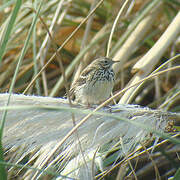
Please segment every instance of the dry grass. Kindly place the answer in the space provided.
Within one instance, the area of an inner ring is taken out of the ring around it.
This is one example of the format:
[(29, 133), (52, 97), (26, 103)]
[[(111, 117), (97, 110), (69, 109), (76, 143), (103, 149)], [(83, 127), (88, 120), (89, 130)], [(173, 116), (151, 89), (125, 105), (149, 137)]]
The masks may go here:
[[(112, 59), (122, 61), (114, 67), (116, 74), (116, 84), (112, 93), (117, 95), (113, 98), (117, 104), (136, 104), (164, 111), (179, 112), (180, 93), (180, 86), (179, 81), (180, 77), (179, 68), (180, 56), (179, 52), (180, 46), (180, 12), (178, 13), (180, 3), (176, 0), (151, 0), (122, 1), (118, 0), (110, 1), (105, 0), (100, 1), (94, 0), (94, 4), (87, 0), (51, 1), (42, 1), (42, 7), (39, 2), (25, 0), (20, 6), (17, 16), (14, 14), (15, 21), (12, 20), (12, 26), (7, 31), (7, 26), (15, 6), (18, 1), (0, 2), (0, 81), (0, 93), (10, 92), (44, 96), (61, 97), (65, 95), (74, 79), (78, 77), (80, 71), (96, 58), (107, 55)], [(174, 145), (170, 142), (166, 142), (163, 148), (158, 148), (156, 153), (150, 154), (146, 153), (142, 156), (140, 155), (130, 162), (126, 161), (122, 167), (111, 172), (107, 179), (124, 178), (134, 178), (134, 177), (147, 179), (149, 173), (156, 172), (156, 179), (161, 179), (173, 176), (177, 171), (179, 165), (177, 151), (178, 144)], [(117, 149), (103, 157), (103, 163), (106, 164), (104, 170), (109, 169), (114, 161), (113, 166), (123, 161), (117, 156), (119, 145)], [(156, 74), (155, 79), (141, 80), (149, 75), (168, 68), (167, 72)], [(31, 171), (30, 168), (28, 172), (20, 171), (17, 177), (21, 177)], [(112, 28), (116, 18), (118, 23), (114, 25), (115, 29), (114, 34)], [(24, 165), (26, 160), (19, 158), (19, 162)], [(28, 156), (35, 156), (38, 150)], [(123, 12), (121, 8), (125, 2), (126, 3)], [(46, 28), (48, 28), (52, 38), (49, 36)], [(164, 169), (163, 171), (158, 171), (158, 167)], [(108, 40), (112, 31), (112, 39)], [(50, 180), (54, 175), (47, 176)], [(104, 151), (100, 150), (96, 153), (102, 153)], [(54, 171), (54, 166), (49, 169)], [(121, 10), (121, 16), (117, 17)], [(138, 81), (143, 82), (139, 86)], [(3, 124), (0, 131), (3, 132)], [(173, 129), (178, 128), (173, 125)], [(124, 159), (128, 159), (127, 154)], [(27, 156), (27, 160), (32, 159)], [(129, 85), (133, 87), (128, 89)], [(28, 164), (33, 164), (34, 161)], [(17, 147), (16, 152), (19, 151)], [(125, 171), (124, 175), (121, 174)]]

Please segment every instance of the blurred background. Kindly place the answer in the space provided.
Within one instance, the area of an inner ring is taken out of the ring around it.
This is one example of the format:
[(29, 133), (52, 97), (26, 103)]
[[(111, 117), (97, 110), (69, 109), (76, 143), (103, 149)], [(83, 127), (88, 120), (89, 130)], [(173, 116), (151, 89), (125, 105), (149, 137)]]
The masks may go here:
[[(132, 68), (140, 58), (144, 56), (154, 45), (164, 32), (178, 12), (180, 5), (179, 0), (165, 0), (161, 1), (153, 0), (138, 0), (134, 1), (128, 1), (118, 21), (112, 38), (109, 57), (116, 60), (121, 60), (125, 59), (121, 67), (118, 68), (116, 84), (113, 90), (116, 92), (124, 88), (133, 77)], [(55, 57), (27, 91), (26, 94), (31, 94), (45, 96), (52, 96), (61, 97), (65, 95), (65, 90), (59, 63), (60, 60), (63, 62), (64, 69), (69, 71), (67, 78), (69, 88), (75, 76), (78, 76), (82, 69), (95, 59), (102, 56), (106, 56), (108, 40), (114, 22), (120, 9), (125, 1), (121, 0), (104, 0), (90, 19), (85, 22), (77, 32), (66, 44), (60, 51), (60, 58), (59, 60)], [(55, 52), (52, 41), (50, 40), (46, 29), (38, 17), (29, 36), (30, 27), (35, 19), (35, 11), (31, 10), (34, 8), (37, 11), (40, 5), (40, 1), (35, 1), (23, 0), (11, 31), (6, 47), (3, 51), (1, 59), (0, 72), (0, 93), (8, 92), (15, 70), (18, 60), (21, 55), (26, 39), (30, 38), (21, 63), (13, 90), (14, 93), (23, 93), (25, 89), (34, 77)], [(55, 0), (51, 1), (43, 1), (39, 13), (44, 22), (49, 29), (58, 48), (66, 40), (75, 29), (86, 17), (90, 11), (99, 1), (81, 0), (70, 0), (64, 1)], [(155, 108), (159, 106), (169, 95), (177, 90), (176, 86), (180, 75), (177, 70), (169, 72), (160, 76), (157, 81), (148, 81), (138, 93), (130, 102)], [(2, 47), (2, 41), (5, 35), (5, 31), (13, 9), (15, 6), (15, 0), (9, 1), (0, 1), (0, 40)], [(179, 53), (180, 45), (180, 38), (176, 37), (170, 44), (163, 54), (159, 61), (154, 64), (152, 70), (159, 66)], [(134, 44), (128, 47), (122, 56), (117, 55), (130, 36), (133, 36), (134, 31), (138, 26), (148, 15), (150, 19), (145, 26), (144, 31), (139, 35), (139, 40), (134, 40)], [(168, 64), (169, 67), (177, 65), (178, 59)], [(128, 54), (124, 59), (124, 54)]]

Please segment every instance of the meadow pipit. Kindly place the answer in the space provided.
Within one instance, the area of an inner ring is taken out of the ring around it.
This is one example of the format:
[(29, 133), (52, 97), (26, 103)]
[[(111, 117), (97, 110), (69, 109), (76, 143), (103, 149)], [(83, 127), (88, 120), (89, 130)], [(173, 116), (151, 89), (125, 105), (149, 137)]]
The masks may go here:
[(112, 70), (112, 65), (119, 61), (112, 61), (111, 59), (104, 57), (95, 60), (82, 71), (78, 79), (73, 83), (71, 88), (70, 90), (70, 94), (75, 96), (75, 101), (79, 102), (83, 104), (88, 105), (99, 104), (106, 100), (110, 95), (113, 89), (115, 79), (115, 75), (113, 69)]

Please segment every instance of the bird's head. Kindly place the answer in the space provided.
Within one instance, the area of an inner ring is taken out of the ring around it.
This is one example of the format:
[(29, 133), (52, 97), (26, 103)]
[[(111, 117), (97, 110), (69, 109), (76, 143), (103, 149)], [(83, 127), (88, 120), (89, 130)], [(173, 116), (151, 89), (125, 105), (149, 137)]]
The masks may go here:
[(105, 57), (101, 57), (103, 58), (100, 58), (96, 60), (95, 59), (95, 64), (96, 64), (101, 67), (107, 69), (111, 68), (114, 63), (119, 62), (120, 61), (114, 61), (109, 58)]

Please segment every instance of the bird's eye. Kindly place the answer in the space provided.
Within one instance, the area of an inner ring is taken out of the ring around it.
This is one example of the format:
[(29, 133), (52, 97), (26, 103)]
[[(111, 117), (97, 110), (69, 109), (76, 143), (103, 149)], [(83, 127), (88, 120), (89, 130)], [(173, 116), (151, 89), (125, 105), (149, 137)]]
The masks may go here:
[(105, 63), (108, 63), (107, 59), (106, 61), (105, 59)]

